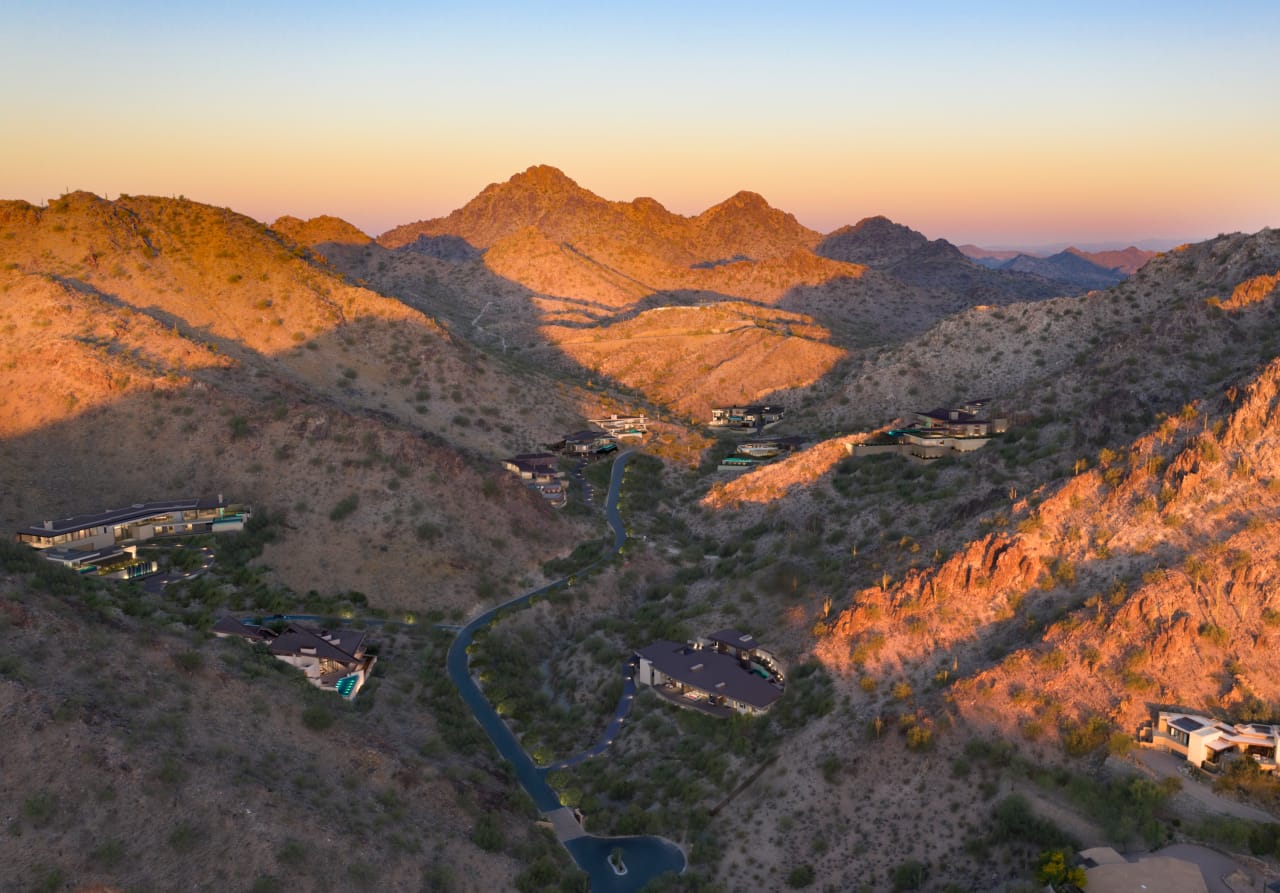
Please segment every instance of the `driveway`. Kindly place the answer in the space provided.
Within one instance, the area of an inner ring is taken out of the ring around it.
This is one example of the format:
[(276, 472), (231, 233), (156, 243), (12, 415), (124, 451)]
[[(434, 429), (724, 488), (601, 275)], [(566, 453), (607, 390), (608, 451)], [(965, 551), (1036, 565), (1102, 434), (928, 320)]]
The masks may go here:
[(1265, 811), (1214, 791), (1210, 784), (1191, 777), (1187, 761), (1179, 756), (1166, 751), (1144, 748), (1137, 752), (1138, 762), (1158, 778), (1177, 777), (1182, 781), (1181, 792), (1172, 799), (1174, 807), (1194, 813), (1210, 813), (1231, 816), (1258, 822), (1276, 822), (1276, 817)]
[[(1261, 890), (1262, 886), (1256, 879), (1254, 874), (1233, 859), (1210, 848), (1191, 844), (1175, 844), (1156, 852), (1152, 855), (1172, 857), (1194, 863), (1199, 867), (1206, 883), (1209, 893), (1241, 893), (1245, 890)], [(1238, 876), (1232, 878), (1233, 884), (1229, 885), (1225, 879), (1240, 872), (1250, 879), (1251, 883), (1239, 883)]]

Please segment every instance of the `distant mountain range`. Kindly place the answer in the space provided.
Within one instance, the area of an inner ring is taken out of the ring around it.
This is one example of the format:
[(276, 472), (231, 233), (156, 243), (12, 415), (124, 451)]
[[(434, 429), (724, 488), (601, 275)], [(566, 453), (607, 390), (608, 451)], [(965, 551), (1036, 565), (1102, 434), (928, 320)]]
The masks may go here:
[[(1069, 296), (1116, 284), (1147, 255), (1106, 257), (1107, 267), (1078, 252), (1047, 258), (973, 259), (946, 240), (934, 239), (879, 215), (822, 235), (752, 192), (742, 191), (692, 217), (671, 212), (651, 197), (615, 202), (594, 194), (554, 167), (538, 164), (482, 191), (462, 207), (443, 217), (401, 225), (366, 244), (363, 234), (333, 219), (279, 221), (274, 228), (329, 258), (342, 272), (437, 316), (482, 328), (501, 345), (537, 349), (553, 343), (559, 356), (645, 392), (672, 408), (697, 418), (718, 402), (763, 398), (805, 385), (826, 373), (848, 348), (907, 339), (965, 308)], [(784, 365), (768, 360), (782, 350), (791, 358)]]
[(1114, 270), (1131, 277), (1144, 264), (1160, 252), (1134, 246), (1122, 249), (1103, 249), (1099, 251), (1087, 251), (1081, 248), (1070, 247), (1058, 252), (1030, 251), (1030, 249), (1006, 248), (981, 248), (972, 244), (962, 244), (960, 251), (992, 270), (1020, 269), (1023, 265), (1010, 267), (1009, 262), (1021, 257), (1052, 261), (1052, 265), (1041, 269), (1060, 270), (1069, 275), (1071, 270), (1085, 270), (1069, 258), (1080, 258), (1105, 270)]

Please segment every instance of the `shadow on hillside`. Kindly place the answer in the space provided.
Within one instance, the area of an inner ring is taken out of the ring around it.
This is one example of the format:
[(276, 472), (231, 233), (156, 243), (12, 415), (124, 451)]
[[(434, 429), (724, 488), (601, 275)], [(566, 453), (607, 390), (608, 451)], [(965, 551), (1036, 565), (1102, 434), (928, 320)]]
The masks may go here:
[[(602, 376), (569, 354), (556, 333), (579, 343), (594, 331), (602, 342), (610, 339), (613, 327), (650, 322), (663, 333), (650, 342), (652, 351), (683, 351), (689, 346), (664, 348), (662, 340), (705, 330), (702, 324), (688, 332), (666, 329), (658, 312), (666, 308), (724, 308), (726, 313), (740, 315), (744, 328), (762, 328), (780, 335), (796, 334), (841, 348), (843, 338), (824, 338), (821, 333), (805, 328), (814, 324), (829, 329), (826, 311), (859, 306), (842, 293), (860, 288), (853, 277), (837, 277), (818, 289), (795, 286), (777, 301), (702, 289), (655, 289), (646, 285), (644, 293), (614, 304), (597, 298), (543, 294), (496, 273), (472, 256), (480, 251), (469, 244), (440, 256), (406, 247), (388, 250), (374, 243), (366, 246), (320, 245), (316, 249), (350, 279), (448, 322), (453, 332), (512, 358), (522, 356), (540, 363), (551, 363), (563, 374), (582, 383)], [(708, 405), (740, 401), (744, 390), (750, 402), (773, 402), (818, 388), (835, 366), (826, 367), (816, 381), (787, 388), (757, 390), (746, 380), (730, 392), (705, 394)], [(837, 331), (866, 333), (871, 329), (860, 308), (856, 324), (836, 323)], [(642, 382), (614, 380), (621, 391), (635, 394), (644, 387)], [(812, 302), (819, 312), (811, 322), (800, 317)], [(810, 302), (809, 294), (821, 294), (822, 301)], [(633, 277), (625, 277), (635, 286), (644, 285)], [(660, 405), (649, 395), (650, 408)], [(785, 363), (785, 354), (775, 359)]]

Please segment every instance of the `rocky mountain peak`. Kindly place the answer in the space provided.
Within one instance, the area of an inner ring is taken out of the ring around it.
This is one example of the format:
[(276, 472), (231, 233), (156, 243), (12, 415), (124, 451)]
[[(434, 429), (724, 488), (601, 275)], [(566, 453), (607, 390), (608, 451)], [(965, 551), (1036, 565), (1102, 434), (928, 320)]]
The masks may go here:
[(854, 225), (841, 228), (828, 235), (818, 246), (818, 253), (834, 259), (864, 264), (874, 267), (885, 267), (902, 261), (909, 255), (928, 244), (929, 240), (922, 234), (883, 216), (866, 217)]
[(531, 188), (546, 192), (565, 191), (573, 191), (582, 189), (577, 183), (556, 167), (548, 165), (532, 165), (524, 171), (512, 176), (508, 181), (510, 185)]

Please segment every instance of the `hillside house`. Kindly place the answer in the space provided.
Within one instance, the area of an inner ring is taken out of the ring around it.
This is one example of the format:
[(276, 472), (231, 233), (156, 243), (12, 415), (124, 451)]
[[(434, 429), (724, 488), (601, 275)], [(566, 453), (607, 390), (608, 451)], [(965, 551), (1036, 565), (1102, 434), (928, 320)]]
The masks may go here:
[(974, 451), (986, 445), (994, 435), (1008, 431), (1008, 420), (1004, 418), (990, 418), (987, 414), (989, 399), (971, 400), (957, 407), (941, 407), (925, 412), (917, 412), (901, 427), (889, 430), (881, 437), (861, 443), (848, 443), (846, 447), (851, 456), (863, 456), (885, 453), (896, 453), (927, 461), (940, 458), (949, 453)]
[(990, 418), (987, 414), (987, 408), (990, 402), (989, 398), (971, 401), (956, 407), (941, 407), (925, 412), (913, 412), (912, 427), (918, 431), (940, 436), (959, 438), (989, 437), (994, 434), (1003, 433), (1008, 430), (1008, 420), (1003, 418)]
[(736, 447), (736, 454), (753, 458), (772, 458), (784, 453), (794, 452), (802, 447), (808, 442), (806, 437), (798, 436), (780, 436), (778, 437), (758, 437), (745, 441)]
[(214, 625), (213, 632), (217, 637), (238, 637), (256, 644), (264, 644), (273, 656), (301, 670), (311, 684), (322, 690), (336, 692), (346, 700), (354, 699), (369, 677), (377, 658), (366, 653), (365, 632), (356, 630), (318, 630), (296, 623), (288, 625), (283, 632), (277, 633), (269, 629), (250, 625), (226, 616)]
[(570, 456), (587, 457), (604, 455), (617, 451), (617, 440), (611, 435), (599, 431), (585, 430), (566, 435), (558, 444), (553, 445), (551, 449), (560, 451)]
[(691, 707), (718, 716), (728, 716), (735, 712), (752, 715), (765, 713), (784, 692), (784, 679), (773, 656), (759, 647), (752, 635), (728, 629), (683, 644), (662, 640), (637, 651), (638, 665), (636, 680), (638, 684), (650, 686), (661, 696), (681, 706)]
[(519, 454), (503, 462), (504, 468), (524, 480), (537, 482), (557, 479), (560, 475), (558, 468), (558, 459), (554, 454), (547, 452)]
[(1219, 767), (1226, 761), (1243, 757), (1254, 759), (1264, 771), (1275, 771), (1277, 767), (1277, 750), (1280, 745), (1280, 726), (1258, 723), (1230, 724), (1201, 715), (1168, 711), (1159, 711), (1149, 740), (1142, 743), (1180, 755), (1195, 766), (1210, 769)]
[(723, 427), (741, 429), (762, 429), (780, 421), (785, 417), (785, 407), (771, 405), (745, 405), (717, 408), (712, 408), (710, 426), (715, 427)]
[(155, 569), (154, 562), (137, 563), (136, 544), (157, 537), (240, 531), (252, 514), (251, 507), (226, 503), (220, 495), (216, 498), (193, 498), (134, 504), (128, 507), (34, 523), (17, 531), (16, 540), (40, 551), (45, 558), (83, 572), (119, 565), (124, 568), (119, 575), (127, 577), (139, 576)]
[(615, 438), (634, 437), (641, 438), (647, 431), (648, 421), (646, 415), (630, 416), (621, 416), (614, 414), (606, 418), (588, 420), (590, 424), (598, 427)]
[(548, 452), (520, 454), (503, 462), (504, 468), (524, 480), (529, 488), (535, 490), (554, 508), (563, 508), (567, 503), (567, 492), (563, 484), (564, 473), (558, 470), (558, 458), (553, 454)]

